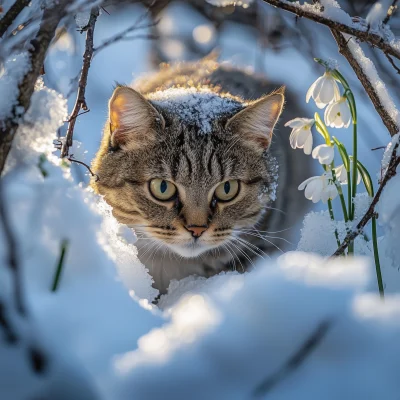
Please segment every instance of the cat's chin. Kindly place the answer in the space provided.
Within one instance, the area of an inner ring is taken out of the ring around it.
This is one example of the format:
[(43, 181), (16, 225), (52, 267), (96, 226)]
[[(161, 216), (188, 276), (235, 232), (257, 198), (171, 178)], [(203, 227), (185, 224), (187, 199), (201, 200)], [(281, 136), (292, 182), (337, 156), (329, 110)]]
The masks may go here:
[(179, 245), (175, 244), (171, 245), (172, 244), (168, 244), (168, 248), (170, 249), (179, 255), (185, 258), (195, 258), (204, 253), (216, 247), (214, 246), (210, 246), (200, 242), (198, 243), (191, 243)]

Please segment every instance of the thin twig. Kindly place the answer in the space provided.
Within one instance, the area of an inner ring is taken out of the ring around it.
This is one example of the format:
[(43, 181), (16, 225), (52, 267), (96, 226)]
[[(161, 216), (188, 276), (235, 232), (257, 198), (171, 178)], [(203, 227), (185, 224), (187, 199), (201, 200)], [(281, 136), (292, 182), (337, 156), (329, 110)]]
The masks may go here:
[(11, 225), (9, 218), (9, 214), (6, 208), (5, 194), (3, 188), (4, 182), (0, 180), (0, 219), (3, 227), (4, 235), (6, 240), (7, 258), (8, 265), (13, 277), (13, 281), (15, 301), (16, 308), (22, 316), (26, 315), (26, 311), (23, 299), (23, 287), (22, 289), (23, 281), (21, 275), (21, 267), (18, 256), (17, 243)]
[(79, 80), (77, 98), (72, 112), (68, 119), (69, 122), (65, 140), (61, 149), (61, 157), (66, 157), (69, 153), (69, 149), (73, 143), (73, 136), (76, 119), (81, 110), (87, 111), (88, 109), (86, 102), (85, 96), (88, 74), (93, 56), (94, 48), (93, 43), (95, 26), (99, 13), (99, 7), (94, 7), (91, 11), (90, 18), (88, 24), (85, 28), (86, 34), (85, 51), (83, 56), (83, 60), (81, 72)]
[(391, 178), (392, 178), (396, 175), (397, 171), (396, 172), (397, 167), (400, 163), (400, 156), (397, 155), (397, 150), (399, 146), (398, 142), (394, 147), (388, 167), (385, 174), (380, 183), (380, 185), (367, 211), (357, 225), (355, 229), (350, 231), (346, 236), (341, 244), (332, 256), (337, 256), (342, 255), (351, 242), (352, 243), (357, 236), (362, 233), (363, 229), (373, 216), (376, 215), (375, 208), (379, 201), (381, 195), (384, 188)]
[(287, 1), (283, 2), (282, 0), (262, 0), (264, 2), (276, 7), (292, 13), (300, 17), (306, 18), (327, 26), (331, 29), (357, 37), (360, 41), (364, 41), (390, 55), (400, 60), (400, 50), (389, 43), (380, 35), (374, 33), (365, 28), (358, 28), (333, 20), (304, 8), (303, 6), (296, 3), (291, 3)]
[(21, 110), (25, 111), (29, 109), (31, 99), (37, 79), (41, 71), (47, 50), (54, 36), (59, 22), (65, 13), (65, 9), (70, 2), (67, 0), (63, 0), (58, 2), (57, 6), (52, 8), (46, 8), (44, 12), (38, 32), (35, 38), (30, 41), (29, 53), (29, 69), (18, 86), (18, 98), (14, 105), (8, 117), (1, 121), (0, 128), (0, 175), (4, 167), (8, 153), (10, 151), (13, 139), (19, 125), (19, 121), (21, 114)]
[(16, 2), (12, 5), (4, 16), (0, 21), (0, 38), (2, 37), (7, 30), (12, 24), (22, 11), (24, 8), (28, 6), (31, 0), (16, 0)]
[[(348, 42), (342, 33), (332, 29), (331, 31), (337, 43), (340, 53), (346, 58), (371, 100), (377, 112), (380, 116), (383, 122), (392, 136), (396, 134), (399, 130), (397, 123), (389, 114), (379, 98), (378, 89), (371, 83), (369, 79), (349, 48)], [(352, 38), (349, 40), (353, 40)]]
[(73, 154), (72, 154), (68, 156), (68, 161), (76, 163), (82, 165), (87, 168), (88, 171), (90, 172), (91, 176), (95, 178), (95, 182), (99, 181), (99, 176), (93, 172), (89, 166), (85, 163), (81, 161), (75, 159)]
[(381, 146), (373, 148), (372, 147), (371, 151), (376, 151), (377, 150), (384, 149), (387, 147), (385, 146)]
[(146, 25), (140, 25), (140, 23), (146, 19), (150, 12), (152, 7), (156, 4), (156, 0), (152, 0), (146, 9), (146, 11), (140, 15), (132, 25), (120, 33), (113, 36), (105, 41), (98, 47), (94, 49), (96, 54), (103, 49), (108, 46), (120, 40), (124, 39), (126, 35), (134, 31), (154, 26), (158, 24), (158, 21), (155, 21)]
[(396, 66), (396, 65), (393, 59), (389, 54), (385, 53), (384, 53), (386, 57), (394, 69), (396, 70), (397, 74), (400, 74), (400, 68)]
[(152, 34), (141, 34), (133, 36), (125, 36), (129, 33), (136, 30), (153, 27), (153, 26), (157, 25), (158, 21), (156, 21), (144, 26), (137, 27), (133, 25), (125, 30), (119, 34), (117, 34), (106, 40), (100, 45), (94, 49), (94, 53), (97, 54), (102, 50), (107, 47), (119, 41), (133, 40), (138, 39), (147, 39), (154, 40), (159, 38), (159, 36)]
[(280, 383), (304, 363), (322, 341), (331, 326), (331, 321), (325, 320), (318, 325), (317, 327), (296, 352), (280, 369), (268, 377), (257, 386), (253, 393), (253, 397), (259, 397), (264, 396), (271, 391), (274, 387)]
[(397, 4), (398, 0), (393, 0), (391, 5), (388, 10), (387, 14), (384, 20), (383, 19), (383, 24), (387, 24), (397, 8)]

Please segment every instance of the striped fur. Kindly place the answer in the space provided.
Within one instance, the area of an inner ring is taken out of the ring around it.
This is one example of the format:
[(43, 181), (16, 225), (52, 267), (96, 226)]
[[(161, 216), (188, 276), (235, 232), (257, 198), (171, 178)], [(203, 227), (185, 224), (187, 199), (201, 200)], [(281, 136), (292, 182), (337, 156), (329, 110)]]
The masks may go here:
[[(213, 60), (204, 60), (198, 63), (165, 67), (158, 73), (136, 83), (136, 89), (143, 95), (132, 101), (130, 115), (137, 115), (149, 106), (150, 115), (145, 113), (142, 121), (134, 120), (135, 127), (124, 129), (123, 141), (119, 142), (111, 113), (106, 125), (100, 149), (92, 165), (100, 180), (91, 184), (113, 208), (113, 214), (121, 222), (136, 229), (139, 239), (137, 245), (140, 259), (148, 268), (155, 281), (155, 286), (164, 294), (171, 279), (180, 279), (191, 274), (210, 276), (222, 270), (235, 269), (246, 271), (258, 258), (267, 257), (276, 250), (276, 244), (263, 231), (280, 231), (293, 226), (304, 211), (305, 202), (295, 188), (309, 172), (306, 158), (289, 149), (287, 133), (272, 136), (272, 130), (281, 110), (282, 91), (276, 91), (270, 98), (262, 96), (279, 87), (239, 70), (222, 67)], [(184, 120), (156, 99), (156, 94), (171, 88), (183, 88), (209, 91), (218, 96), (224, 96), (233, 105), (209, 123), (211, 131), (205, 135), (189, 118)], [(179, 195), (173, 202), (161, 203), (150, 195), (148, 182), (154, 178), (163, 178), (176, 184)], [(237, 179), (241, 182), (239, 196), (230, 203), (215, 202), (213, 193), (218, 184), (228, 179)], [(195, 241), (185, 226), (206, 226), (207, 230)], [(276, 158), (279, 165), (279, 182), (275, 201), (276, 167)], [(287, 108), (285, 121), (295, 116)], [(272, 236), (291, 237), (287, 231)], [(254, 110), (246, 114), (246, 109)]]

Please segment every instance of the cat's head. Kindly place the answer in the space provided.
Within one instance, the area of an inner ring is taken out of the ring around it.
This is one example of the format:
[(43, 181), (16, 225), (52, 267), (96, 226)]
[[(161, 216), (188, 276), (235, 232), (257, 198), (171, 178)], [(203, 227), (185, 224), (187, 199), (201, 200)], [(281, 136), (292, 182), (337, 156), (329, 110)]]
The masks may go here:
[(209, 250), (223, 245), (244, 228), (251, 227), (258, 221), (276, 186), (276, 169), (268, 155), (274, 127), (282, 110), (284, 99), (282, 90), (248, 103), (233, 97), (216, 93), (207, 89), (172, 89), (143, 96), (130, 87), (116, 87), (109, 103), (109, 115), (101, 147), (93, 163), (100, 180), (93, 184), (95, 188), (113, 208), (113, 214), (120, 222), (133, 227), (144, 236), (155, 240), (184, 257), (195, 257)]

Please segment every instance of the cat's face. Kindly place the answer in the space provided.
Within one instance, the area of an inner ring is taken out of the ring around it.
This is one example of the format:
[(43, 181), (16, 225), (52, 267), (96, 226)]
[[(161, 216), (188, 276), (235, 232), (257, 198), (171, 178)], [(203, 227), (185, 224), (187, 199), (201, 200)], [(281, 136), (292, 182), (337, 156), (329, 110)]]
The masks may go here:
[[(246, 107), (237, 101), (225, 99), (232, 104), (219, 104), (216, 98), (213, 106), (226, 106), (222, 113), (211, 111), (212, 119), (201, 120), (210, 109), (201, 105), (190, 111), (191, 103), (179, 109), (161, 101), (153, 100), (149, 102), (131, 88), (117, 88), (110, 102), (110, 120), (107, 126), (102, 145), (94, 164), (99, 181), (94, 184), (95, 188), (113, 208), (113, 214), (120, 222), (135, 228), (142, 240), (153, 239), (184, 257), (196, 257), (209, 250), (224, 245), (243, 228), (251, 227), (258, 221), (276, 182), (272, 166), (265, 151), (270, 142), (273, 127), (282, 109), (283, 95), (278, 93), (262, 99)], [(187, 112), (199, 112), (204, 114), (193, 118), (182, 119), (182, 111)]]

